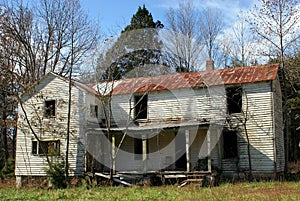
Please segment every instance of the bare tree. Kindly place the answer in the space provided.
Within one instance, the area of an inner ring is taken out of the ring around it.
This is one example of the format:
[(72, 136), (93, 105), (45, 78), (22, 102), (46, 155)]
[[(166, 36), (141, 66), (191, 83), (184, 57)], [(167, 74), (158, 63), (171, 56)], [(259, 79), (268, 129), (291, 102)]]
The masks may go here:
[(247, 26), (245, 13), (241, 12), (238, 16), (238, 20), (233, 27), (233, 35), (234, 33), (232, 44), (233, 42), (233, 46), (232, 55), (234, 63), (232, 64), (235, 66), (249, 66), (253, 60), (254, 50), (255, 52), (253, 45), (252, 47), (253, 41), (253, 37), (249, 33), (249, 27)]
[(271, 0), (273, 1), (260, 0), (260, 5), (253, 8), (250, 12), (250, 17), (248, 21), (253, 32), (263, 43), (263, 45), (267, 47), (268, 52), (263, 51), (262, 53), (267, 56), (271, 58), (279, 58), (281, 65), (282, 80), (283, 100), (283, 112), (285, 133), (286, 165), (286, 170), (287, 172), (289, 139), (288, 138), (288, 114), (289, 106), (286, 88), (287, 86), (286, 70), (285, 65), (286, 56), (290, 55), (296, 47), (295, 46), (300, 39), (299, 24), (299, 19), (300, 15), (299, 10), (299, 1), (295, 0)]
[[(13, 83), (18, 87), (18, 92), (28, 91), (33, 83), (41, 78), (49, 72), (55, 72), (61, 75), (69, 77), (69, 92), (68, 119), (66, 133), (67, 144), (66, 159), (66, 176), (68, 179), (68, 144), (70, 133), (71, 103), (72, 105), (71, 92), (71, 85), (72, 69), (81, 65), (90, 51), (95, 48), (99, 38), (99, 29), (93, 25), (81, 8), (79, 0), (39, 0), (31, 2), (35, 6), (25, 5), (22, 0), (12, 0), (3, 2), (3, 11), (1, 14), (0, 29), (1, 35), (1, 51), (10, 70), (10, 75), (14, 75)], [(20, 100), (19, 96), (14, 99)]]
[(170, 8), (166, 15), (167, 27), (171, 32), (167, 34), (165, 38), (166, 50), (168, 54), (169, 61), (171, 66), (175, 66), (176, 71), (181, 72), (185, 72), (194, 71), (197, 67), (200, 68), (199, 61), (201, 56), (200, 54), (203, 48), (202, 43), (201, 33), (198, 25), (200, 16), (198, 11), (193, 4), (192, 1), (184, 1), (179, 4), (179, 8), (177, 9)]
[[(99, 34), (98, 29), (94, 27), (88, 19), (83, 13), (80, 7), (79, 1), (61, 0), (40, 0), (32, 2), (35, 6), (31, 7), (23, 4), (22, 0), (17, 1), (6, 1), (4, 5), (4, 19), (1, 23), (1, 28), (6, 44), (12, 44), (14, 45), (4, 46), (5, 50), (10, 53), (10, 58), (15, 64), (15, 70), (20, 76), (25, 78), (24, 83), (38, 79), (47, 73), (53, 71), (63, 75), (68, 75), (70, 68), (70, 61), (73, 57), (73, 63), (79, 65), (84, 59), (87, 52), (93, 48), (97, 41)], [(72, 25), (72, 11), (71, 7), (76, 5), (77, 10), (73, 19), (77, 23)], [(72, 38), (73, 32), (75, 32), (76, 36)]]
[(221, 11), (216, 9), (207, 8), (202, 11), (200, 17), (199, 26), (200, 34), (204, 43), (206, 50), (205, 49), (208, 58), (216, 61), (218, 44), (217, 39), (224, 27), (223, 15)]
[(269, 52), (263, 52), (263, 54), (272, 58), (276, 57), (280, 57), (280, 61), (284, 67), (284, 57), (289, 54), (291, 50), (295, 47), (296, 42), (300, 39), (299, 26), (299, 19), (300, 15), (298, 10), (299, 5), (299, 1), (289, 0), (274, 0), (270, 1), (260, 0), (260, 6), (255, 6), (250, 12), (250, 16), (247, 21), (249, 22), (251, 29), (258, 39), (263, 41), (265, 46), (269, 47)]

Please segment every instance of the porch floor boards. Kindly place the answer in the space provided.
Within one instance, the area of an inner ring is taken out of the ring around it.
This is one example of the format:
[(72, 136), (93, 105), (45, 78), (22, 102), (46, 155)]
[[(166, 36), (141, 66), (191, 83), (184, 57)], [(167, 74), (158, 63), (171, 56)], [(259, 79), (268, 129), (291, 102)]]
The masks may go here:
[[(146, 172), (130, 171), (121, 171), (113, 175), (113, 178), (117, 178), (121, 180), (131, 180), (143, 178), (155, 177), (159, 178), (163, 180), (173, 179), (183, 181), (180, 183), (197, 183), (201, 184), (206, 178), (212, 176), (212, 173), (208, 171), (193, 171), (189, 172), (185, 171), (150, 171)], [(109, 174), (107, 173), (95, 173), (96, 176), (99, 176), (103, 178), (109, 179)]]

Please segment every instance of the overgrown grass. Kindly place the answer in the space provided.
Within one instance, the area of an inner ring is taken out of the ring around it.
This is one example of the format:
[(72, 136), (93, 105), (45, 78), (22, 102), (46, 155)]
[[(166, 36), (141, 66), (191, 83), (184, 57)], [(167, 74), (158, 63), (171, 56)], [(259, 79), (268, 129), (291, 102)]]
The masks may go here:
[(83, 187), (79, 187), (67, 189), (53, 189), (49, 190), (45, 189), (21, 189), (17, 190), (13, 189), (0, 189), (0, 199), (3, 200), (98, 200), (113, 201), (118, 200), (122, 201), (149, 200), (164, 201), (199, 200), (296, 200), (300, 200), (300, 182), (255, 182), (251, 183), (239, 183), (233, 184), (227, 183), (217, 187), (207, 188), (196, 186), (187, 186), (179, 189), (177, 186), (151, 187), (134, 187), (130, 188), (124, 187), (95, 187), (88, 190)]

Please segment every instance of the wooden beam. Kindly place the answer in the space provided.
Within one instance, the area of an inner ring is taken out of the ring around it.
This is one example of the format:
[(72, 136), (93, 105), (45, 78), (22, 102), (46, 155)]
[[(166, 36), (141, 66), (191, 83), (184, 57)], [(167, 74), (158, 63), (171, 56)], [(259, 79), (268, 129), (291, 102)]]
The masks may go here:
[(143, 154), (142, 152), (143, 156), (143, 171), (146, 172), (147, 172), (147, 168), (148, 170), (147, 165), (147, 137), (145, 136), (143, 136), (142, 143), (142, 148)]
[(112, 157), (112, 168), (111, 166), (113, 174), (115, 174), (116, 168), (116, 164), (115, 160), (116, 156), (115, 155), (115, 135), (112, 135), (112, 154), (111, 152), (112, 156), (111, 159)]
[(212, 171), (211, 158), (211, 133), (212, 129), (210, 127), (207, 133), (207, 150), (208, 148), (207, 152), (208, 151), (207, 155), (208, 161), (207, 160), (208, 164), (208, 172), (211, 172)]
[(189, 146), (190, 142), (189, 144), (190, 138), (189, 140), (190, 133), (189, 135), (189, 130), (185, 130), (185, 134), (186, 148), (186, 164), (187, 172), (190, 172), (190, 155)]

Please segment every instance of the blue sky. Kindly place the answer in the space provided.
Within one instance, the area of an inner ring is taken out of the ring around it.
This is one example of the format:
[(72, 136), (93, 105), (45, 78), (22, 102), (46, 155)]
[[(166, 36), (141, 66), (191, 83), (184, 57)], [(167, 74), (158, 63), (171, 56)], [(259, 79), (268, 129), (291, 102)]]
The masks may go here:
[[(162, 21), (163, 24), (165, 20), (165, 14), (170, 7), (175, 8), (183, 1), (177, 0), (113, 0), (81, 0), (82, 7), (93, 20), (97, 20), (100, 24), (103, 32), (106, 36), (117, 34), (127, 25), (128, 25), (133, 14), (135, 14), (139, 6), (145, 5), (147, 9), (151, 12), (153, 17), (155, 21), (158, 20)], [(254, 3), (257, 3), (257, 0), (194, 0), (193, 3), (197, 8), (206, 7), (217, 8), (223, 11), (227, 21), (230, 22), (234, 21), (235, 17), (241, 9), (247, 9), (254, 5)]]

